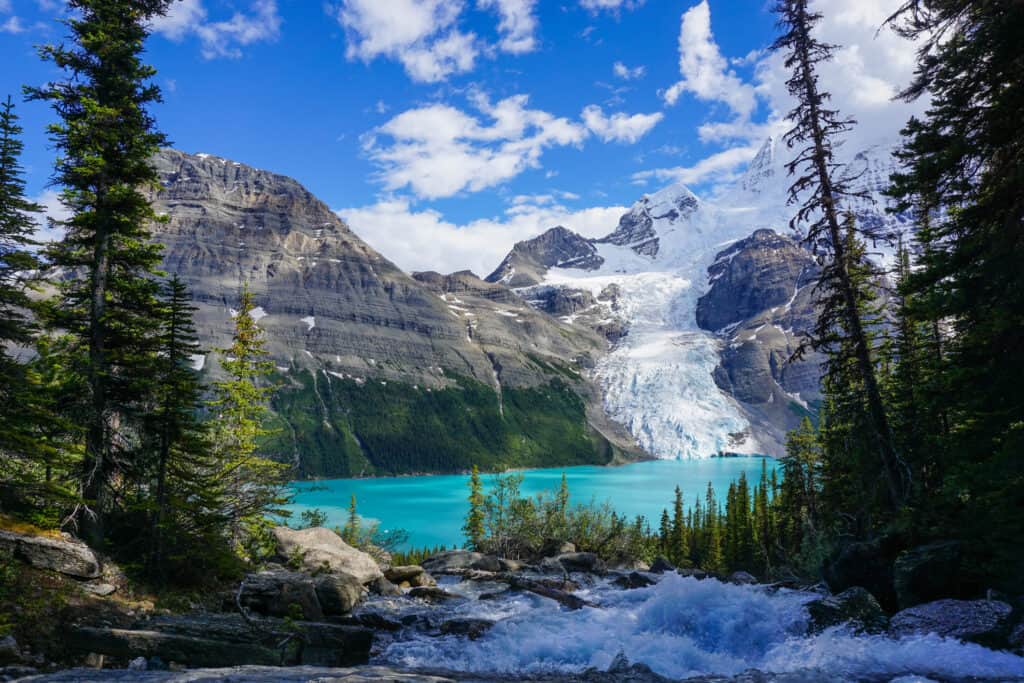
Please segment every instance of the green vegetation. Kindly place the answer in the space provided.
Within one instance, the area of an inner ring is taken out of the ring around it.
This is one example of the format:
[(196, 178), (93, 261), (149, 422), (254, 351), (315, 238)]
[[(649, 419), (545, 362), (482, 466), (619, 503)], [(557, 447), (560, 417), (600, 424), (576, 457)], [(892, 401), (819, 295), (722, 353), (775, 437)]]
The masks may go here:
[(614, 447), (587, 425), (584, 403), (569, 384), (556, 377), (547, 385), (531, 388), (505, 387), (500, 399), (493, 388), (469, 378), (448, 373), (455, 385), (439, 389), (428, 389), (394, 381), (342, 379), (325, 372), (304, 371), (291, 376), (271, 397), (279, 432), (263, 444), (263, 451), (273, 457), (289, 459), (299, 453), (298, 475), (303, 478), (467, 471), (476, 463), (483, 469), (610, 463)]

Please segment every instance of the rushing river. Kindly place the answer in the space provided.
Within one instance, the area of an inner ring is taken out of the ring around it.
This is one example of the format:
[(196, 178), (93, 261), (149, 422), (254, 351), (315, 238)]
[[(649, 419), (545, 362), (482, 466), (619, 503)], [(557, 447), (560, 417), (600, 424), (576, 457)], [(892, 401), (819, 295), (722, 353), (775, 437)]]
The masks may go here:
[[(303, 510), (318, 509), (327, 515), (327, 526), (344, 525), (351, 495), (356, 495), (360, 516), (379, 521), (383, 530), (404, 529), (409, 535), (409, 547), (459, 546), (463, 543), (462, 527), (467, 510), (468, 475), (432, 475), (362, 479), (344, 479), (295, 483), (294, 520)], [(774, 460), (755, 457), (723, 458), (649, 461), (618, 467), (592, 466), (529, 470), (524, 471), (523, 494), (532, 495), (540, 491), (557, 489), (564, 471), (574, 502), (610, 501), (618, 513), (630, 516), (645, 515), (656, 528), (662, 509), (671, 507), (677, 484), (683, 491), (686, 505), (691, 507), (697, 495), (704, 496), (709, 481), (723, 503), (729, 484), (745, 472), (752, 485), (759, 479), (763, 462), (767, 465), (769, 477), (776, 464)], [(493, 477), (483, 474), (484, 485), (489, 485)]]

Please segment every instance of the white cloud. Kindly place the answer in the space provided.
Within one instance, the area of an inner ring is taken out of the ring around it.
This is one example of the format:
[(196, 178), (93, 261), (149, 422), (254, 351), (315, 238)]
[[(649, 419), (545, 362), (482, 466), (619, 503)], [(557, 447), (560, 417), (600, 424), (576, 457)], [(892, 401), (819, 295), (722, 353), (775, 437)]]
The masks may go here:
[(644, 0), (580, 0), (580, 6), (592, 12), (607, 11), (616, 12), (620, 10), (631, 10), (643, 4)]
[(537, 19), (534, 13), (537, 0), (477, 0), (480, 8), (496, 10), (500, 17), (498, 29), (501, 34), (499, 49), (505, 52), (513, 54), (521, 54), (533, 51), (537, 46), (535, 34), (537, 27)]
[(711, 30), (710, 8), (705, 0), (683, 13), (679, 37), (680, 71), (683, 78), (664, 93), (664, 98), (668, 104), (675, 104), (682, 92), (689, 92), (701, 100), (726, 103), (737, 117), (748, 118), (756, 106), (755, 87), (742, 81), (729, 67), (728, 61), (722, 56)]
[(546, 198), (519, 197), (522, 201), (512, 205), (503, 216), (477, 220), (461, 225), (447, 221), (441, 213), (431, 209), (413, 210), (406, 199), (390, 198), (369, 206), (344, 209), (337, 212), (358, 235), (406, 271), (435, 270), (446, 272), (469, 269), (483, 277), (492, 272), (516, 242), (533, 237), (556, 225), (563, 225), (585, 236), (595, 237), (604, 236), (613, 230), (619, 218), (627, 209), (621, 206), (597, 207), (572, 211)]
[(620, 112), (607, 117), (598, 105), (590, 105), (583, 110), (582, 117), (587, 128), (605, 142), (612, 142), (635, 143), (663, 119), (663, 113), (641, 114), (628, 115)]
[(628, 67), (622, 62), (616, 61), (613, 65), (613, 72), (615, 76), (624, 80), (634, 80), (643, 77), (647, 69), (642, 65), (632, 68)]
[(43, 207), (43, 215), (35, 215), (38, 228), (34, 236), (34, 240), (43, 243), (61, 240), (65, 231), (61, 228), (51, 226), (48, 219), (59, 221), (67, 220), (72, 215), (61, 201), (59, 193), (55, 190), (49, 188), (31, 200)]
[(651, 179), (662, 183), (679, 182), (690, 185), (694, 185), (711, 182), (722, 183), (735, 179), (737, 169), (747, 164), (757, 153), (759, 146), (755, 144), (728, 148), (702, 159), (694, 165), (652, 169), (633, 174), (632, 179), (636, 184), (644, 184)]
[(378, 176), (387, 190), (409, 189), (418, 197), (432, 199), (453, 196), (464, 191), (477, 191), (496, 186), (531, 168), (539, 168), (542, 154), (548, 148), (581, 145), (592, 134), (606, 142), (634, 143), (662, 119), (662, 113), (606, 116), (599, 106), (591, 105), (583, 110), (581, 121), (575, 121), (537, 109), (530, 109), (527, 95), (515, 95), (493, 103), (486, 95), (476, 92), (469, 97), (479, 115), (467, 113), (448, 104), (431, 104), (402, 112), (362, 138), (364, 151), (380, 168)]
[(5, 33), (16, 34), (24, 32), (26, 30), (18, 16), (11, 16), (0, 25), (0, 33)]
[(472, 98), (476, 108), (491, 121), (487, 122), (448, 105), (438, 104), (408, 110), (391, 119), (364, 140), (364, 147), (371, 159), (381, 167), (380, 176), (388, 190), (407, 187), (420, 197), (429, 198), (449, 197), (465, 190), (476, 191), (497, 185), (530, 168), (539, 167), (541, 154), (547, 147), (580, 145), (589, 133), (583, 125), (539, 110), (528, 108), (528, 96), (516, 95), (492, 104), (486, 96), (478, 94)]
[(10, 0), (0, 0), (0, 13), (9, 13), (13, 11), (12, 6)]
[(464, 6), (463, 0), (391, 0), (384, 2), (377, 0), (343, 0), (337, 12), (337, 20), (345, 30), (348, 41), (346, 54), (349, 59), (360, 59), (367, 62), (381, 56), (399, 60), (412, 80), (424, 82), (438, 82), (453, 74), (466, 72), (472, 69), (478, 54), (475, 34), (461, 32), (455, 24)]
[(201, 0), (177, 0), (170, 8), (166, 15), (153, 19), (152, 31), (178, 43), (191, 35), (197, 36), (201, 44), (201, 53), (206, 60), (220, 57), (239, 58), (242, 54), (241, 48), (259, 42), (272, 42), (280, 36), (281, 19), (275, 0), (252, 0), (249, 13), (235, 12), (228, 20), (208, 22), (208, 14)]

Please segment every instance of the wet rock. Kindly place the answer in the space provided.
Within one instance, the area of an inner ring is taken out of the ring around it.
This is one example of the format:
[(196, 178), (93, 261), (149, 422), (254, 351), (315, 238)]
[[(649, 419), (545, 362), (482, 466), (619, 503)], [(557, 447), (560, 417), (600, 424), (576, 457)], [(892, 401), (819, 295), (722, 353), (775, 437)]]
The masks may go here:
[(677, 568), (666, 558), (659, 555), (655, 559), (651, 566), (650, 571), (653, 573), (663, 573), (673, 571)]
[(948, 541), (929, 544), (901, 552), (896, 558), (893, 569), (893, 581), (899, 608), (904, 609), (926, 602), (943, 598), (963, 596), (961, 581), (961, 546), (959, 542)]
[(1013, 629), (1008, 639), (1008, 643), (1011, 649), (1012, 649), (1019, 654), (1024, 653), (1024, 622), (1021, 622)]
[(1001, 647), (1005, 645), (1010, 629), (1011, 606), (1004, 602), (992, 600), (976, 600), (972, 601), (945, 599), (919, 605), (901, 611), (892, 617), (889, 632), (894, 637), (931, 633), (977, 643), (990, 647)]
[(889, 620), (874, 596), (863, 588), (854, 587), (834, 596), (829, 596), (809, 602), (806, 606), (810, 619), (808, 633), (817, 633), (833, 626), (848, 624), (856, 631), (871, 633), (882, 633), (889, 627)]
[(460, 618), (446, 621), (440, 625), (440, 632), (445, 635), (461, 635), (466, 636), (471, 640), (475, 640), (479, 638), (483, 635), (493, 626), (495, 622), (485, 619), (471, 618)]
[(747, 572), (741, 571), (736, 571), (728, 576), (727, 581), (729, 583), (737, 585), (754, 585), (760, 582), (752, 575)]
[(372, 593), (383, 596), (398, 596), (403, 594), (402, 589), (382, 576), (366, 585)]
[(387, 580), (397, 585), (408, 582), (411, 586), (413, 581), (418, 579), (418, 577), (426, 573), (422, 566), (416, 565), (406, 565), (402, 566), (394, 566), (390, 567), (384, 571), (384, 575)]
[(567, 572), (582, 572), (598, 574), (603, 574), (607, 572), (607, 568), (604, 562), (596, 554), (587, 552), (573, 552), (560, 554), (554, 558)]
[(136, 657), (129, 662), (128, 666), (128, 670), (133, 671), (146, 671), (148, 668), (148, 660), (144, 657)]
[(277, 542), (279, 553), (285, 558), (301, 558), (301, 564), (310, 571), (319, 571), (325, 569), (334, 572), (341, 572), (353, 576), (363, 585), (384, 576), (377, 563), (370, 555), (348, 545), (337, 533), (323, 527), (295, 530), (283, 526), (274, 528), (273, 532)]
[(645, 575), (639, 572), (632, 572), (627, 575), (618, 577), (612, 582), (618, 586), (627, 589), (633, 589), (646, 587), (655, 584), (656, 581)]
[(83, 543), (40, 536), (34, 536), (6, 531), (0, 531), (0, 549), (11, 553), (16, 557), (36, 568), (53, 571), (77, 578), (92, 579), (99, 577), (101, 573), (101, 564), (94, 552)]
[(490, 555), (486, 555), (471, 563), (469, 569), (492, 572), (498, 572), (502, 570), (502, 566), (501, 563), (497, 557)]
[(0, 665), (7, 665), (21, 662), (21, 653), (17, 642), (14, 637), (10, 635), (0, 639)]
[(311, 577), (304, 574), (279, 570), (270, 570), (247, 575), (241, 587), (239, 600), (243, 606), (260, 614), (280, 617), (295, 616), (296, 608), (303, 619), (316, 620), (323, 618), (324, 614), (317, 594), (316, 585)]
[(324, 615), (331, 616), (347, 614), (358, 605), (364, 595), (363, 585), (354, 577), (340, 573), (317, 577), (315, 584), (315, 593)]
[(453, 550), (439, 553), (428, 558), (422, 562), (423, 569), (432, 575), (454, 573), (471, 568), (472, 564), (482, 559), (484, 555), (476, 552), (464, 550)]
[(701, 580), (708, 578), (708, 573), (702, 569), (694, 568), (679, 568), (675, 571), (681, 576)]
[(576, 548), (575, 544), (559, 539), (546, 539), (543, 544), (540, 551), (539, 556), (543, 558), (548, 557), (553, 557), (567, 553), (572, 553), (576, 552)]
[(407, 594), (411, 597), (434, 603), (465, 599), (463, 597), (446, 591), (437, 587), (417, 587), (410, 590)]

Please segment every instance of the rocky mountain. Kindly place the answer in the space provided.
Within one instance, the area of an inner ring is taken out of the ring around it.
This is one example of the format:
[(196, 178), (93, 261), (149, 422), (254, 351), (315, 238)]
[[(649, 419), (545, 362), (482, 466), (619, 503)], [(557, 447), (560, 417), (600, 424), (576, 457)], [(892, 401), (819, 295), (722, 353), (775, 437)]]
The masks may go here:
[(539, 284), (547, 270), (553, 267), (571, 267), (587, 270), (592, 270), (600, 267), (603, 261), (597, 254), (597, 249), (590, 241), (561, 226), (557, 226), (530, 240), (519, 242), (493, 273), (486, 278), (487, 282), (500, 283), (513, 287), (522, 287)]
[[(227, 346), (241, 286), (247, 283), (259, 306), (254, 313), (277, 369), (274, 402), (278, 432), (266, 448), (275, 456), (292, 459), (306, 477), (421, 471), (456, 471), (472, 466), (529, 465), (601, 462), (638, 453), (629, 435), (603, 416), (599, 389), (584, 373), (606, 352), (607, 341), (591, 329), (568, 325), (532, 307), (504, 285), (485, 282), (470, 273), (408, 275), (362, 241), (327, 207), (294, 180), (214, 156), (165, 150), (154, 159), (163, 185), (150, 198), (167, 220), (154, 226), (155, 237), (165, 245), (164, 270), (180, 275), (194, 294), (198, 330), (206, 349)], [(216, 374), (215, 353), (195, 359), (197, 367)]]
[[(680, 183), (672, 185), (638, 200), (605, 238), (589, 240), (564, 230), (517, 244), (489, 281), (506, 279), (531, 304), (578, 328), (591, 328), (614, 343), (610, 352), (598, 361), (592, 374), (603, 390), (605, 409), (612, 418), (626, 425), (642, 446), (658, 457), (706, 457), (719, 453), (783, 454), (785, 432), (817, 407), (820, 400), (819, 371), (821, 358), (810, 352), (800, 362), (790, 360), (816, 318), (812, 284), (818, 272), (815, 259), (792, 238), (789, 223), (793, 210), (787, 203), (788, 176), (774, 140), (769, 138), (739, 180), (712, 200), (701, 199)], [(849, 168), (870, 196), (850, 207), (861, 221), (886, 231), (899, 230), (902, 218), (886, 214), (879, 194), (893, 166), (884, 147), (855, 154)], [(509, 276), (512, 265), (529, 262), (531, 276), (514, 283)], [(566, 256), (539, 258), (553, 241), (571, 247)]]

